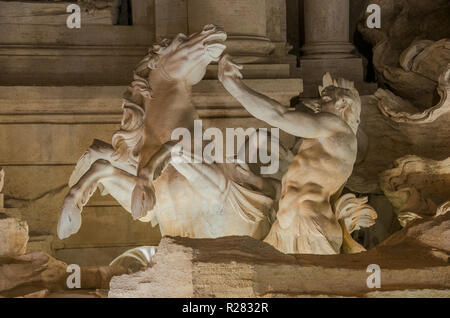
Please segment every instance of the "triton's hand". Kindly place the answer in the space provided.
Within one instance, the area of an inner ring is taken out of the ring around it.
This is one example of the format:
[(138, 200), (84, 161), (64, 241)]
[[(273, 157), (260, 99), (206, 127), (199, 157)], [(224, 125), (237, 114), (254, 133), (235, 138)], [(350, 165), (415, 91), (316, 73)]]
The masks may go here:
[(237, 79), (242, 79), (243, 77), (242, 73), (240, 72), (243, 68), (243, 66), (237, 64), (232, 61), (230, 56), (227, 54), (222, 57), (222, 58), (219, 63), (219, 80), (223, 83), (228, 79), (236, 80)]

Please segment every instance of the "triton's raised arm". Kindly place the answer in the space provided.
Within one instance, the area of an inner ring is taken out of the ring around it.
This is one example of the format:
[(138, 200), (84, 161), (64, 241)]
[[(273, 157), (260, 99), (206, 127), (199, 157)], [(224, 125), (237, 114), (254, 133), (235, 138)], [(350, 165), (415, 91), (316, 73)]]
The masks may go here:
[(263, 121), (272, 126), (277, 127), (292, 135), (305, 138), (320, 138), (327, 137), (339, 131), (346, 131), (350, 128), (338, 116), (329, 113), (311, 114), (304, 112), (292, 112), (276, 101), (249, 88), (246, 84), (241, 81), (243, 77), (240, 71), (242, 66), (233, 63), (228, 55), (225, 55), (219, 63), (219, 79), (227, 91), (243, 105), (254, 117)]

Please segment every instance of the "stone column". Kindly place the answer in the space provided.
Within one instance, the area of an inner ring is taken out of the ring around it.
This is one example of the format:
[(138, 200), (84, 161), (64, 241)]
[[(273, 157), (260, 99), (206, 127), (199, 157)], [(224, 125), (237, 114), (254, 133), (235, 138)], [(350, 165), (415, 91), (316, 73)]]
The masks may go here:
[(228, 53), (237, 57), (240, 63), (263, 62), (274, 49), (274, 45), (267, 36), (266, 0), (188, 0), (188, 19), (189, 33), (202, 30), (203, 26), (209, 23), (213, 23), (224, 28), (228, 34), (227, 49)]
[(224, 28), (230, 36), (243, 36), (266, 37), (267, 31), (266, 20), (266, 0), (188, 0), (188, 13), (189, 11), (188, 22), (191, 33), (202, 29), (204, 25), (212, 22)]
[(156, 28), (157, 39), (159, 40), (163, 37), (170, 37), (180, 33), (190, 34), (196, 32), (201, 31), (206, 24), (215, 24), (223, 27), (229, 36), (227, 43), (227, 52), (234, 56), (237, 61), (241, 63), (248, 63), (267, 62), (270, 60), (268, 56), (274, 51), (275, 45), (268, 36), (266, 0), (156, 0)]
[(303, 54), (301, 61), (301, 74), (305, 81), (305, 85), (310, 85), (310, 90), (305, 86), (305, 94), (313, 95), (317, 95), (317, 84), (321, 82), (323, 76), (326, 72), (330, 72), (334, 77), (343, 77), (360, 83), (363, 82), (364, 74), (362, 59), (355, 54), (355, 48), (349, 38), (349, 23), (350, 7), (349, 0), (304, 0), (305, 34), (305, 44), (301, 50)]
[(349, 0), (304, 0), (305, 27), (305, 41), (306, 43), (302, 49), (305, 58), (323, 59), (332, 58), (342, 58), (353, 57), (352, 52), (356, 48), (349, 42)]

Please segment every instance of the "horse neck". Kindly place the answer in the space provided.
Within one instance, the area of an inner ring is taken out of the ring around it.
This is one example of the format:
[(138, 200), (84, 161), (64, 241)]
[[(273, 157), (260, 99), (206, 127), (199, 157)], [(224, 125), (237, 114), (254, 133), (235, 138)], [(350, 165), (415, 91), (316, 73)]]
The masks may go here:
[(173, 129), (184, 127), (189, 128), (188, 126), (193, 125), (194, 119), (197, 119), (197, 115), (196, 110), (191, 101), (191, 96), (192, 86), (186, 85), (185, 81), (171, 81), (163, 80), (152, 84), (152, 98), (148, 102), (146, 116), (146, 121), (148, 125), (153, 124), (157, 127), (160, 126)]
[(197, 112), (191, 102), (191, 87), (182, 82), (176, 81), (158, 80), (153, 77), (151, 88), (152, 92), (152, 98), (146, 101), (145, 124), (145, 140), (143, 149), (142, 158), (144, 162), (148, 161), (160, 148), (164, 144), (171, 140), (171, 136), (174, 130), (178, 128), (186, 128), (193, 131), (194, 124), (194, 120), (198, 118)]

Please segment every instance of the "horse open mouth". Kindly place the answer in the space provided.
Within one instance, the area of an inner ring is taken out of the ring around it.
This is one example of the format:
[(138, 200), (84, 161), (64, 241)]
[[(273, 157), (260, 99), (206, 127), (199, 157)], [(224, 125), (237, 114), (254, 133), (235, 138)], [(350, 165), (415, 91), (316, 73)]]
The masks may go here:
[(219, 31), (212, 34), (207, 37), (204, 42), (205, 44), (206, 51), (207, 53), (214, 62), (218, 62), (219, 61), (221, 56), (226, 48), (225, 42), (227, 38), (227, 34), (223, 31)]

